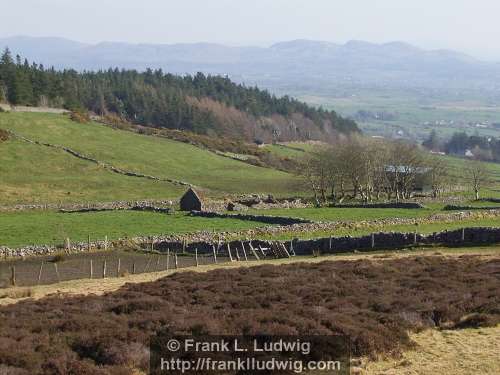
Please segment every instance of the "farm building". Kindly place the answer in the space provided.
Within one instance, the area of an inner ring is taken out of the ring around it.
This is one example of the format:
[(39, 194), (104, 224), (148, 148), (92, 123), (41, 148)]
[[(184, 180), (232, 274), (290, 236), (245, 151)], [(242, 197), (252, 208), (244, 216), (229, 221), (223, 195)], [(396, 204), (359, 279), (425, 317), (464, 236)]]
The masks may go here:
[(194, 189), (190, 188), (183, 196), (180, 200), (180, 210), (183, 211), (202, 211), (203, 209), (203, 204), (202, 200), (198, 194)]

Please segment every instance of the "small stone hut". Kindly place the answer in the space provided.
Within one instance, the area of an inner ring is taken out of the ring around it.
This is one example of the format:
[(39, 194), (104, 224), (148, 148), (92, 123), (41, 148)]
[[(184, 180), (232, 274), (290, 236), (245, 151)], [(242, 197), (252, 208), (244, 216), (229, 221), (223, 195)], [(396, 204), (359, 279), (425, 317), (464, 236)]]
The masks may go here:
[(201, 198), (197, 192), (192, 188), (190, 188), (182, 197), (180, 200), (180, 210), (183, 211), (202, 211), (203, 209), (203, 203)]

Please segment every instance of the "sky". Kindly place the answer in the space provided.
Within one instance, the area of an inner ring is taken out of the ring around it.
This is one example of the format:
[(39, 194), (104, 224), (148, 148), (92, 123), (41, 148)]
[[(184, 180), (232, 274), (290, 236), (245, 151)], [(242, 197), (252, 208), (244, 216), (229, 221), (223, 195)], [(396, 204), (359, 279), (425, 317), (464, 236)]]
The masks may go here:
[(500, 13), (500, 1), (496, 0), (158, 0), (27, 0), (20, 1), (4, 0), (0, 28), (0, 37), (21, 35), (36, 36), (56, 36), (91, 43), (106, 41), (117, 41), (137, 43), (177, 43), (212, 42), (233, 45), (254, 45), (267, 46), (276, 42), (298, 39), (320, 40), (343, 43), (353, 39), (379, 43), (393, 41), (403, 41), (428, 49), (455, 49), (483, 59), (500, 60), (500, 23), (497, 18)]

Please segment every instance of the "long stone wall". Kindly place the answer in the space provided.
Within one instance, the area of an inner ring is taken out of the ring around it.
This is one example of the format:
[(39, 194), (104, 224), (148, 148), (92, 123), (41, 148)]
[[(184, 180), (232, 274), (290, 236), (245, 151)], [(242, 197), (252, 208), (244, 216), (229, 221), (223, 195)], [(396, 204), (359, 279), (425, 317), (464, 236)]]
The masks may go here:
[(144, 174), (132, 171), (123, 170), (114, 166), (110, 164), (80, 153), (67, 147), (59, 145), (53, 144), (37, 141), (32, 140), (20, 135), (10, 130), (7, 130), (11, 135), (28, 143), (34, 144), (47, 147), (58, 149), (66, 152), (73, 156), (86, 161), (94, 163), (112, 172), (126, 176), (135, 177), (158, 181), (171, 183), (173, 184), (185, 186), (193, 186), (186, 182), (173, 179), (165, 178), (158, 177)]
[[(446, 231), (425, 235), (414, 233), (401, 233), (397, 232), (379, 233), (358, 237), (345, 236), (341, 237), (331, 237), (312, 239), (297, 239), (283, 242), (288, 250), (298, 255), (308, 255), (317, 252), (325, 254), (333, 254), (343, 252), (399, 249), (419, 245), (465, 246), (470, 245), (488, 245), (500, 243), (500, 228), (476, 227), (472, 228), (465, 228), (452, 231)], [(168, 251), (193, 253), (196, 251), (201, 254), (206, 253), (210, 254), (214, 248), (225, 250), (228, 244), (233, 249), (241, 249), (244, 245), (248, 251), (250, 243), (255, 249), (259, 246), (268, 247), (271, 241), (259, 240), (238, 240), (226, 241), (222, 239), (215, 241), (196, 241), (188, 243), (183, 241), (164, 239), (144, 238), (142, 243), (134, 242), (138, 246), (148, 251), (152, 243), (155, 251)], [(5, 247), (0, 247), (0, 257), (9, 258), (49, 255), (65, 249), (52, 246), (29, 246), (18, 249), (12, 249)], [(126, 245), (126, 240), (112, 242), (98, 241), (90, 243), (91, 248), (97, 250), (116, 248), (121, 248)], [(69, 250), (74, 253), (89, 252), (89, 244), (85, 242), (71, 244)]]
[(406, 209), (416, 209), (425, 208), (425, 206), (420, 203), (416, 202), (389, 202), (385, 203), (373, 203), (361, 204), (362, 203), (355, 204), (348, 204), (350, 203), (336, 205), (332, 205), (331, 207), (340, 208), (383, 208)]
[(287, 226), (295, 224), (302, 224), (313, 223), (313, 221), (305, 219), (300, 218), (277, 216), (256, 215), (246, 214), (226, 214), (214, 212), (202, 211), (192, 211), (191, 214), (193, 216), (209, 218), (222, 218), (227, 219), (227, 218), (240, 220), (262, 222), (262, 223)]

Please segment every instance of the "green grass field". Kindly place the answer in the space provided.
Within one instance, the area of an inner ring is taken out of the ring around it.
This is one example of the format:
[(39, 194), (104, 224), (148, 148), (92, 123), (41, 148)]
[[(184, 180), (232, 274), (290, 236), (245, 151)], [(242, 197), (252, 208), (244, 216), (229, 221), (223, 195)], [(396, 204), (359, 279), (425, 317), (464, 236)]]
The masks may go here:
[(282, 216), (302, 218), (317, 221), (350, 221), (373, 220), (391, 218), (395, 217), (400, 218), (409, 218), (426, 217), (439, 212), (441, 204), (432, 208), (424, 209), (406, 209), (352, 208), (302, 208), (255, 210), (250, 210), (249, 212), (272, 216)]
[[(500, 128), (493, 127), (491, 124), (500, 122), (500, 108), (497, 103), (489, 99), (479, 97), (467, 99), (452, 97), (425, 95), (407, 90), (386, 90), (360, 89), (349, 95), (343, 93), (318, 95), (298, 94), (299, 98), (311, 104), (334, 110), (345, 116), (353, 116), (358, 110), (366, 110), (374, 112), (383, 111), (395, 114), (396, 118), (392, 121), (372, 120), (357, 123), (367, 135), (381, 135), (387, 137), (396, 136), (398, 131), (402, 130), (405, 137), (412, 137), (421, 141), (427, 138), (429, 134), (434, 128), (441, 137), (448, 138), (456, 131), (464, 131), (471, 135), (477, 132), (482, 136), (500, 137)], [(476, 124), (487, 123), (487, 127), (477, 127)]]
[[(92, 239), (107, 237), (111, 239), (115, 239), (145, 235), (176, 234), (205, 230), (220, 232), (230, 232), (261, 227), (267, 225), (262, 223), (232, 219), (213, 219), (193, 217), (181, 212), (169, 215), (148, 212), (126, 211), (80, 213), (62, 213), (54, 211), (33, 210), (20, 212), (0, 213), (0, 245), (15, 247), (31, 244), (61, 244), (66, 236), (75, 241), (84, 241), (90, 233)], [(251, 210), (250, 212), (268, 215), (284, 216), (305, 218), (315, 221), (350, 221), (354, 222), (371, 221), (392, 218), (424, 218), (441, 211), (442, 205), (436, 205), (431, 208), (425, 209), (367, 209), (311, 208), (297, 209)], [(329, 236), (354, 235), (361, 235), (377, 231), (397, 231), (414, 232), (415, 225), (381, 225), (373, 224), (369, 226), (363, 225), (345, 228), (330, 232), (319, 231), (317, 232), (281, 234), (275, 239), (290, 239), (296, 237), (308, 238)], [(417, 227), (419, 232), (426, 233), (469, 226), (500, 226), (500, 219), (485, 219), (465, 220), (449, 223), (436, 223), (422, 224)]]
[(12, 213), (0, 213), (0, 245), (15, 247), (32, 244), (62, 244), (67, 236), (73, 241), (86, 241), (89, 234), (92, 240), (103, 239), (107, 236), (110, 240), (114, 239), (146, 235), (173, 234), (184, 233), (204, 230), (209, 231), (234, 231), (254, 228), (266, 225), (261, 223), (234, 219), (228, 219), (192, 217), (184, 213), (177, 213), (170, 215), (149, 212), (127, 211), (119, 211), (84, 213), (61, 213), (53, 211), (27, 211)]
[[(112, 129), (95, 123), (78, 124), (61, 115), (25, 113), (0, 113), (0, 128), (12, 130), (28, 138), (65, 146), (120, 168), (160, 177), (184, 181), (207, 190), (207, 194), (218, 195), (225, 193), (271, 193), (279, 196), (295, 193), (297, 189), (297, 180), (292, 175), (267, 168), (257, 167), (217, 155), (189, 144)], [(161, 184), (115, 175), (92, 164), (75, 158), (64, 152), (13, 140), (0, 144), (0, 204), (28, 202), (69, 201), (123, 199), (176, 198), (183, 189), (168, 183)]]

